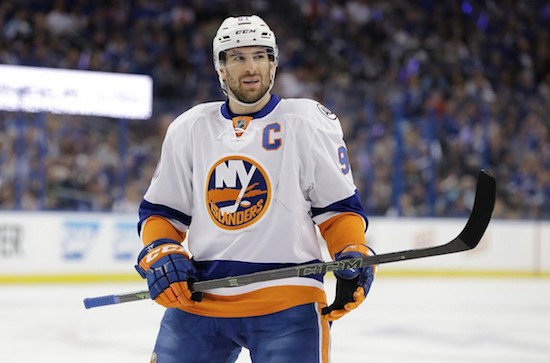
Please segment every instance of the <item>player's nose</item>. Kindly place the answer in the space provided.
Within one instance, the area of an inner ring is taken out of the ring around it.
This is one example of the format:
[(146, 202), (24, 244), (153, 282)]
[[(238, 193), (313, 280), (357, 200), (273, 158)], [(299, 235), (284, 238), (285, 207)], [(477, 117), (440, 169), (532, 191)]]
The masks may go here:
[(253, 57), (249, 56), (245, 59), (244, 67), (245, 71), (250, 72), (248, 73), (253, 74), (256, 70), (258, 66), (257, 62)]

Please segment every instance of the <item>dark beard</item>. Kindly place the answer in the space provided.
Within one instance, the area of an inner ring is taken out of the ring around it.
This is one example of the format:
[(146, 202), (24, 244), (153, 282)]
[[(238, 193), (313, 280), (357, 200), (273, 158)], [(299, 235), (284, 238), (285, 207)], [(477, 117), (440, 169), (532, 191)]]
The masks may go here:
[(265, 95), (269, 89), (269, 85), (263, 85), (260, 92), (257, 94), (250, 94), (246, 92), (243, 92), (238, 89), (236, 90), (231, 87), (228, 84), (228, 87), (230, 90), (239, 101), (246, 103), (253, 103), (258, 101), (265, 96)]

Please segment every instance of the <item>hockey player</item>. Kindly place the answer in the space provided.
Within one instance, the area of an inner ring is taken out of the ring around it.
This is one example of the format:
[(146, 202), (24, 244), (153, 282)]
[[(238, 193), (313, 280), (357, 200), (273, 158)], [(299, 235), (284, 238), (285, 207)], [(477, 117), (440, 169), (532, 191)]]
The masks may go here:
[[(278, 61), (278, 50), (274, 33), (259, 16), (228, 17), (221, 25), (213, 41), (214, 66), (227, 101), (199, 104), (176, 118), (167, 131), (156, 172), (140, 206), (139, 231), (145, 247), (138, 257), (137, 269), (148, 282), (151, 298), (166, 308), (151, 361), (162, 363), (210, 363), (235, 362), (242, 347), (249, 349), (252, 361), (258, 363), (316, 363), (329, 361), (329, 324), (355, 308), (364, 300), (373, 280), (373, 267), (337, 272), (336, 302), (327, 307), (322, 276), (289, 278), (252, 284), (240, 287), (216, 289), (192, 294), (189, 280), (207, 280), (321, 261), (322, 255), (316, 232), (317, 225), (334, 259), (352, 258), (370, 254), (365, 239), (367, 221), (354, 184), (340, 123), (336, 115), (322, 105), (310, 99), (282, 99), (271, 93)], [(181, 244), (187, 236), (188, 252)]]

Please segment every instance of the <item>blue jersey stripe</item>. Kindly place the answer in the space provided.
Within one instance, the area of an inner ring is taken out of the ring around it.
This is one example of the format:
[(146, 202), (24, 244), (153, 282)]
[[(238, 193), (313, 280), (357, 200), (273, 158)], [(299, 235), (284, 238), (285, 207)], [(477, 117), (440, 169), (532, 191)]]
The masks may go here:
[(176, 220), (188, 226), (190, 225), (191, 221), (191, 217), (179, 211), (169, 207), (163, 205), (151, 203), (143, 199), (139, 207), (139, 214), (138, 233), (141, 233), (141, 228), (144, 221), (148, 218), (154, 215), (164, 217), (169, 219)]
[(354, 194), (347, 198), (331, 204), (323, 208), (318, 208), (312, 207), (311, 210), (313, 217), (320, 215), (327, 212), (350, 212), (355, 213), (361, 216), (365, 221), (365, 225), (368, 226), (368, 221), (359, 196), (357, 189)]
[[(223, 278), (231, 276), (235, 276), (274, 269), (301, 265), (303, 264), (283, 263), (258, 263), (235, 261), (220, 260), (208, 261), (193, 261), (194, 266), (198, 269), (198, 275), (197, 277), (199, 281), (210, 280), (219, 278)], [(308, 277), (313, 278), (323, 283), (323, 274), (309, 275)], [(321, 262), (320, 260), (314, 260), (303, 263), (305, 264)]]

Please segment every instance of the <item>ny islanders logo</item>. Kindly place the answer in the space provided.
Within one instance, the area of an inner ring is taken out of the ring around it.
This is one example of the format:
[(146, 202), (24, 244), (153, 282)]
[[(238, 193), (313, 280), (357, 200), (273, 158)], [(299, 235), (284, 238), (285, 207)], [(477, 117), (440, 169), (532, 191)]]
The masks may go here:
[(210, 216), (216, 225), (226, 230), (237, 230), (245, 228), (253, 224), (259, 220), (267, 209), (271, 199), (271, 187), (269, 178), (266, 172), (255, 160), (242, 156), (234, 155), (222, 158), (212, 166), (207, 177), (206, 186), (206, 205)]

